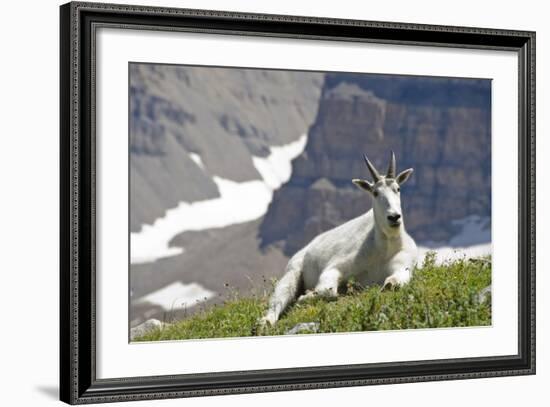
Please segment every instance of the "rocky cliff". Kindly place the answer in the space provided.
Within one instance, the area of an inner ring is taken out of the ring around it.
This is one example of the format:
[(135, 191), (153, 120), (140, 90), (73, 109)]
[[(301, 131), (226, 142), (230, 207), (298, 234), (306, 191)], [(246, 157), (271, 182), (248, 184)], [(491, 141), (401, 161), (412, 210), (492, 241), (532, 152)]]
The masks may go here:
[(350, 184), (352, 178), (369, 177), (361, 155), (365, 152), (381, 171), (386, 171), (390, 149), (396, 152), (398, 169), (412, 167), (416, 170), (402, 190), (402, 203), (407, 229), (418, 242), (445, 242), (457, 231), (452, 221), (471, 215), (490, 216), (491, 206), (491, 86), (489, 80), (437, 78), (378, 75), (329, 74), (326, 78), (316, 119), (310, 130), (306, 149), (293, 163), (293, 173), (290, 181), (277, 191), (260, 229), (262, 247), (276, 243), (282, 245), (285, 253), (290, 256), (318, 234), (370, 209), (370, 201), (367, 195)]
[(212, 177), (216, 176), (239, 182), (261, 178), (253, 164), (252, 156), (266, 156), (270, 147), (288, 143), (299, 138), (314, 120), (318, 105), (323, 78), (322, 74), (309, 72), (199, 67), (152, 64), (130, 64), (130, 77), (130, 219), (131, 231), (139, 231), (143, 223), (151, 223), (181, 201), (191, 202), (220, 196)]

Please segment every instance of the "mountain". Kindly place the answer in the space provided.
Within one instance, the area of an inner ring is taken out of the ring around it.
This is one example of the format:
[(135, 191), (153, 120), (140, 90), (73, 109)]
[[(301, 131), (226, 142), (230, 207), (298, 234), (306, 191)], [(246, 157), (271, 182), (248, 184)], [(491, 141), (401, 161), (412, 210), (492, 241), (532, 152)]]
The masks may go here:
[(402, 190), (402, 204), (407, 231), (419, 242), (446, 242), (457, 233), (457, 221), (468, 216), (491, 217), (491, 80), (426, 77), (352, 74), (327, 74), (316, 119), (310, 129), (306, 149), (293, 163), (292, 178), (275, 195), (259, 231), (262, 248), (274, 244), (282, 246), (285, 254), (292, 255), (318, 234), (363, 213), (370, 208), (370, 200), (366, 194), (352, 185), (351, 178), (370, 178), (361, 155), (365, 152), (380, 171), (385, 173), (391, 149), (396, 152), (398, 171), (412, 166), (415, 171)]
[(130, 227), (132, 232), (139, 232), (143, 224), (149, 224), (182, 201), (192, 202), (219, 197), (220, 193), (213, 177), (240, 182), (262, 179), (253, 162), (253, 157), (265, 157), (273, 146), (283, 145), (296, 140), (307, 131), (316, 114), (324, 74), (310, 72), (202, 67), (153, 64), (131, 63), (129, 91), (130, 99)]

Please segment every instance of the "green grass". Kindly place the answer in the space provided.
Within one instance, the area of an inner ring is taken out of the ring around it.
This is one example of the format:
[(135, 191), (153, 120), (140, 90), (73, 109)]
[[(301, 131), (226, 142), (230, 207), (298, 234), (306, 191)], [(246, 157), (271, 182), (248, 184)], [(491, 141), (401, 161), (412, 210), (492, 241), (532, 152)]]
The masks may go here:
[(480, 291), (491, 284), (491, 263), (489, 258), (478, 261), (459, 260), (445, 265), (435, 265), (433, 255), (429, 255), (422, 266), (415, 270), (414, 276), (408, 285), (393, 291), (381, 291), (379, 286), (361, 289), (352, 283), (348, 285), (347, 293), (332, 301), (321, 298), (314, 298), (291, 306), (275, 326), (261, 330), (257, 329), (256, 321), (264, 314), (267, 304), (267, 297), (236, 298), (198, 313), (189, 318), (150, 332), (135, 341), (147, 341), (276, 335), (283, 334), (300, 322), (319, 322), (319, 333), (449, 327), (482, 326), (491, 324), (491, 297), (480, 301), (479, 296)]

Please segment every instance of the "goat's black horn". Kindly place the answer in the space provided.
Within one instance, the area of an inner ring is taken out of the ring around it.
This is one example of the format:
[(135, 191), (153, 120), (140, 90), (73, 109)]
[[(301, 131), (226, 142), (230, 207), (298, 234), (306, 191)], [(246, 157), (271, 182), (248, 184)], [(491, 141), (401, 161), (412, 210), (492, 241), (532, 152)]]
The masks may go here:
[(377, 182), (381, 177), (378, 172), (369, 160), (366, 155), (365, 153), (364, 155), (364, 159), (369, 170), (375, 182)]
[(396, 161), (394, 153), (392, 149), (391, 153), (389, 165), (387, 172), (387, 178), (395, 178), (396, 172)]

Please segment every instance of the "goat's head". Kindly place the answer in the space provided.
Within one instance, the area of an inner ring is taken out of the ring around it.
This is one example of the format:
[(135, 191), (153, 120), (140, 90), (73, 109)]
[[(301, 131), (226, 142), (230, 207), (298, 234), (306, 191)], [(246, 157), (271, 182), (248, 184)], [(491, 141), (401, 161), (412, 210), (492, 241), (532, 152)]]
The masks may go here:
[(373, 200), (373, 208), (375, 221), (385, 235), (389, 236), (396, 235), (402, 227), (403, 221), (400, 197), (400, 187), (409, 177), (414, 172), (412, 168), (407, 169), (396, 175), (396, 164), (395, 155), (392, 150), (389, 165), (386, 175), (380, 175), (368, 158), (364, 155), (365, 162), (373, 178), (373, 182), (361, 179), (353, 179), (352, 182), (359, 187), (369, 192)]

